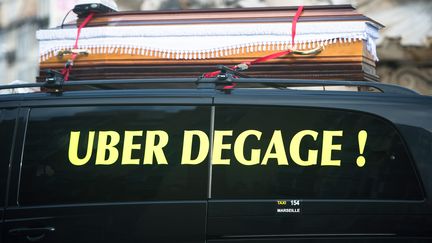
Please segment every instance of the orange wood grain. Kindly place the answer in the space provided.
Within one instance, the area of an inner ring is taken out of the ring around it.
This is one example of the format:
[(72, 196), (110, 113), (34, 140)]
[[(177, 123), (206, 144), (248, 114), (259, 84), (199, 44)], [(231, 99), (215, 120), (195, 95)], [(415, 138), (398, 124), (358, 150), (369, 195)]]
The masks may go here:
[[(91, 54), (87, 56), (79, 56), (75, 61), (74, 66), (79, 66), (86, 67), (93, 66), (116, 65), (180, 65), (187, 64), (191, 65), (210, 64), (237, 64), (246, 61), (251, 61), (257, 58), (265, 56), (279, 51), (264, 51), (241, 54), (234, 54), (230, 56), (210, 59), (192, 60), (168, 59), (160, 58), (153, 56), (146, 56), (135, 54)], [(310, 56), (290, 55), (272, 60), (267, 63), (316, 63), (339, 62), (366, 62), (370, 64), (375, 64), (364, 47), (365, 44), (361, 41), (347, 43), (337, 43), (329, 45), (318, 55)], [(41, 68), (57, 68), (63, 66), (70, 56), (66, 55), (62, 57), (52, 57), (44, 61), (40, 65)]]

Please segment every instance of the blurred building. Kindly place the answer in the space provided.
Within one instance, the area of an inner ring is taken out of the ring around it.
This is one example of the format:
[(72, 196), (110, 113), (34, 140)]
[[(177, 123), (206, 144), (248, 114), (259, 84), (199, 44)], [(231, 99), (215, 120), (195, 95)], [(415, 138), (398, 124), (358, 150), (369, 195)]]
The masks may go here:
[(37, 42), (35, 38), (35, 33), (38, 29), (47, 27), (49, 19), (49, 0), (0, 0), (0, 83), (5, 83), (20, 79), (18, 80), (34, 81), (36, 75), (38, 71), (38, 49)]
[(432, 95), (432, 8), (432, 1), (426, 0), (409, 1), (399, 0), (387, 0), (385, 1), (362, 1), (363, 3), (358, 6), (360, 11), (366, 13), (372, 18), (382, 23), (386, 26), (381, 33), (381, 38), (378, 44), (378, 53), (380, 60), (377, 71), (383, 83), (395, 83), (418, 91), (424, 94)]
[[(148, 10), (171, 9), (206, 8), (235, 7), (260, 7), (273, 6), (331, 4), (351, 4), (357, 7), (359, 12), (378, 21), (386, 26), (381, 33), (382, 37), (378, 44), (378, 54), (380, 58), (377, 70), (382, 82), (399, 84), (417, 90), (422, 93), (432, 95), (432, 13), (432, 1), (426, 0), (407, 1), (402, 0), (269, 0), (116, 0), (120, 10)], [(35, 39), (35, 31), (40, 28), (58, 26), (66, 14), (75, 4), (79, 0), (0, 0), (0, 83), (9, 82), (17, 79), (29, 81), (34, 81), (37, 72), (38, 60), (37, 43)], [(73, 13), (67, 18), (68, 22), (75, 17)]]

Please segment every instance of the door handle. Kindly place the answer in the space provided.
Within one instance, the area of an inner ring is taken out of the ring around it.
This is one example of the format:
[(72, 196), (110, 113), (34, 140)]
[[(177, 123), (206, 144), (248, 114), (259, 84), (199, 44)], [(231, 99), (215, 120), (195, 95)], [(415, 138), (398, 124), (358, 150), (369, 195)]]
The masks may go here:
[(8, 233), (12, 235), (19, 236), (23, 236), (30, 242), (35, 242), (39, 241), (44, 238), (47, 233), (50, 233), (55, 231), (55, 227), (42, 227), (40, 228), (17, 228), (9, 230)]

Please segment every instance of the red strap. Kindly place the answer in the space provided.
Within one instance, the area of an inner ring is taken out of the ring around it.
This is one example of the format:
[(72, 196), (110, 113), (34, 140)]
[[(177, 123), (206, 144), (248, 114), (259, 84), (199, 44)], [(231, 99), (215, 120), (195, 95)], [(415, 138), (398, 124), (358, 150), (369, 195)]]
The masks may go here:
[(244, 64), (248, 64), (248, 66), (259, 63), (268, 61), (269, 60), (277, 58), (281, 56), (287, 55), (287, 54), (291, 53), (291, 50), (286, 50), (288, 51), (284, 51), (271, 54), (254, 60), (248, 63), (247, 62)]
[[(263, 62), (283, 56), (284, 56), (291, 53), (291, 50), (285, 50), (287, 51), (283, 51), (275, 53), (262, 57), (259, 58), (252, 61), (246, 62), (241, 63), (250, 66), (259, 63)], [(303, 6), (299, 6), (295, 15), (292, 22), (292, 46), (294, 46), (296, 33), (296, 26), (299, 19), (302, 13), (304, 8)], [(220, 71), (216, 71), (212, 72), (204, 73), (203, 77), (205, 78), (209, 78), (216, 77), (219, 73), (220, 75)], [(234, 82), (232, 85), (226, 86), (225, 85), (224, 89), (231, 89), (235, 87), (236, 85)], [(229, 68), (233, 69), (236, 69), (238, 65)]]
[[(271, 54), (254, 60), (248, 63), (249, 62), (245, 62), (248, 66), (259, 63), (268, 61), (269, 60), (283, 56), (288, 54), (291, 53), (291, 50), (286, 50), (288, 51), (284, 51)], [(299, 6), (297, 11), (293, 19), (292, 24), (292, 46), (294, 46), (296, 33), (296, 26), (304, 7), (303, 6)]]
[(303, 6), (299, 6), (295, 16), (294, 17), (292, 23), (292, 46), (294, 47), (296, 32), (296, 26), (299, 19), (304, 8)]
[[(71, 55), (71, 60), (70, 58), (61, 72), (64, 77), (64, 80), (67, 81), (69, 80), (69, 76), (72, 69), (73, 63), (77, 56), (76, 52)], [(76, 49), (78, 49), (78, 43), (81, 31), (90, 21), (93, 17), (94, 17), (95, 13), (90, 13), (86, 18), (80, 25), (79, 27), (78, 27), (76, 40), (73, 48)]]
[[(214, 71), (212, 72), (204, 73), (203, 76), (205, 78), (209, 78), (216, 77), (219, 73), (220, 75), (220, 71)], [(230, 67), (233, 68), (235, 67)]]

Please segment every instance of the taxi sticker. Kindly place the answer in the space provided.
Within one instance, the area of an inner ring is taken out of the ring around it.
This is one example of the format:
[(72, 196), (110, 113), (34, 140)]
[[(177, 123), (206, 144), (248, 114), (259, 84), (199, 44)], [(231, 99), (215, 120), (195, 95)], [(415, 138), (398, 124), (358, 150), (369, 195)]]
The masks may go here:
[(281, 214), (298, 214), (302, 213), (301, 206), (301, 201), (299, 200), (279, 200), (275, 203), (277, 204), (276, 211), (276, 213)]

